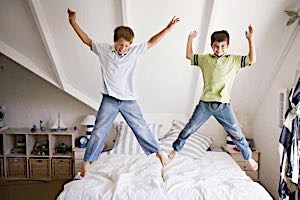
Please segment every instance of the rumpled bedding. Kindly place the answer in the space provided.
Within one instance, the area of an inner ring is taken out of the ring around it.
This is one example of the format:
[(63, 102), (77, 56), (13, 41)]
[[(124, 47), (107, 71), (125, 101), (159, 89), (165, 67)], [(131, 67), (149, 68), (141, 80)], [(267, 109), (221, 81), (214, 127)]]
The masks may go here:
[(272, 199), (266, 190), (259, 184), (253, 181), (245, 174), (228, 154), (223, 152), (207, 152), (204, 156), (199, 159), (193, 159), (186, 156), (178, 155), (163, 168), (155, 153), (148, 156), (144, 155), (103, 155), (96, 161), (92, 165), (86, 177), (79, 180), (73, 181), (65, 185), (63, 190), (57, 198), (59, 200), (134, 200), (217, 200), (267, 200)]

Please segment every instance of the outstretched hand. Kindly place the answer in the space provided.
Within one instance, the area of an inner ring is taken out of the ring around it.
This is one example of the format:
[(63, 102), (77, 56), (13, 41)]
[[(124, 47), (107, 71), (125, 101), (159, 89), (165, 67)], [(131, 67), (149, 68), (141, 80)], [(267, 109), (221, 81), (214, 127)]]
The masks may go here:
[(246, 37), (249, 41), (250, 38), (251, 40), (253, 36), (253, 28), (251, 24), (250, 26), (249, 24), (248, 29), (245, 33)]
[(190, 32), (188, 37), (190, 38), (188, 39), (194, 39), (197, 35), (198, 34), (197, 31), (193, 30), (195, 31), (192, 31)]
[(178, 17), (174, 16), (167, 26), (166, 28), (170, 30), (173, 28), (176, 23), (180, 21), (180, 19)]
[(68, 8), (67, 12), (68, 12), (69, 17), (69, 21), (72, 25), (73, 22), (75, 22), (76, 18), (76, 12), (71, 10)]

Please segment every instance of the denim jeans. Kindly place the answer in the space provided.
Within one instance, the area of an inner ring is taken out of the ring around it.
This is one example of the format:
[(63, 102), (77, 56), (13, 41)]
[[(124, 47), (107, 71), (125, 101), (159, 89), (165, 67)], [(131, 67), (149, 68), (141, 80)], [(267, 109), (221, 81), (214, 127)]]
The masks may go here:
[(116, 117), (119, 111), (123, 117), (132, 130), (142, 148), (147, 155), (155, 152), (159, 152), (160, 148), (154, 136), (149, 128), (146, 123), (141, 112), (140, 108), (135, 100), (120, 100), (113, 97), (107, 95), (103, 95), (103, 98), (99, 109), (97, 115), (94, 128), (91, 134), (91, 137), (88, 143), (84, 158), (85, 161), (92, 161), (97, 160), (104, 147), (104, 144), (109, 132)]
[(173, 147), (175, 151), (180, 151), (183, 147), (185, 143), (189, 136), (199, 129), (203, 123), (207, 121), (212, 114), (216, 119), (223, 127), (232, 139), (234, 143), (240, 150), (244, 159), (248, 160), (252, 157), (252, 152), (239, 126), (236, 118), (230, 103), (212, 102), (208, 102), (200, 101), (196, 107), (191, 118), (179, 135), (175, 142), (173, 143)]

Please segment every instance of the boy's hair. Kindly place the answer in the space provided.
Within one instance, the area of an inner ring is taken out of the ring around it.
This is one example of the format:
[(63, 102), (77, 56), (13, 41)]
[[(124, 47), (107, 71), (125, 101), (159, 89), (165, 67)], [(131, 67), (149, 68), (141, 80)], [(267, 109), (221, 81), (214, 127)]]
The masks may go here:
[(227, 44), (229, 44), (230, 38), (229, 34), (226, 30), (222, 30), (220, 31), (215, 31), (211, 36), (211, 44), (212, 46), (213, 42), (217, 41), (218, 42), (222, 42), (227, 40)]
[(125, 26), (119, 26), (114, 29), (114, 42), (118, 41), (121, 37), (122, 38), (131, 43), (133, 42), (134, 34), (133, 30), (129, 27)]

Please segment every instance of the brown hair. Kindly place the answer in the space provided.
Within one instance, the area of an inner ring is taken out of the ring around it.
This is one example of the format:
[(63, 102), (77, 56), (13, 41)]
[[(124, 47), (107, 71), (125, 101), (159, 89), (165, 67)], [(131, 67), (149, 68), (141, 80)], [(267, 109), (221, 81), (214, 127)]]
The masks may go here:
[(121, 37), (122, 38), (131, 43), (132, 43), (134, 37), (134, 33), (132, 29), (130, 27), (124, 26), (119, 26), (114, 29), (114, 42), (118, 41)]
[(222, 30), (220, 31), (215, 31), (211, 36), (211, 44), (212, 46), (213, 42), (217, 41), (218, 42), (222, 42), (227, 40), (227, 44), (229, 44), (230, 37), (228, 32), (226, 30)]

